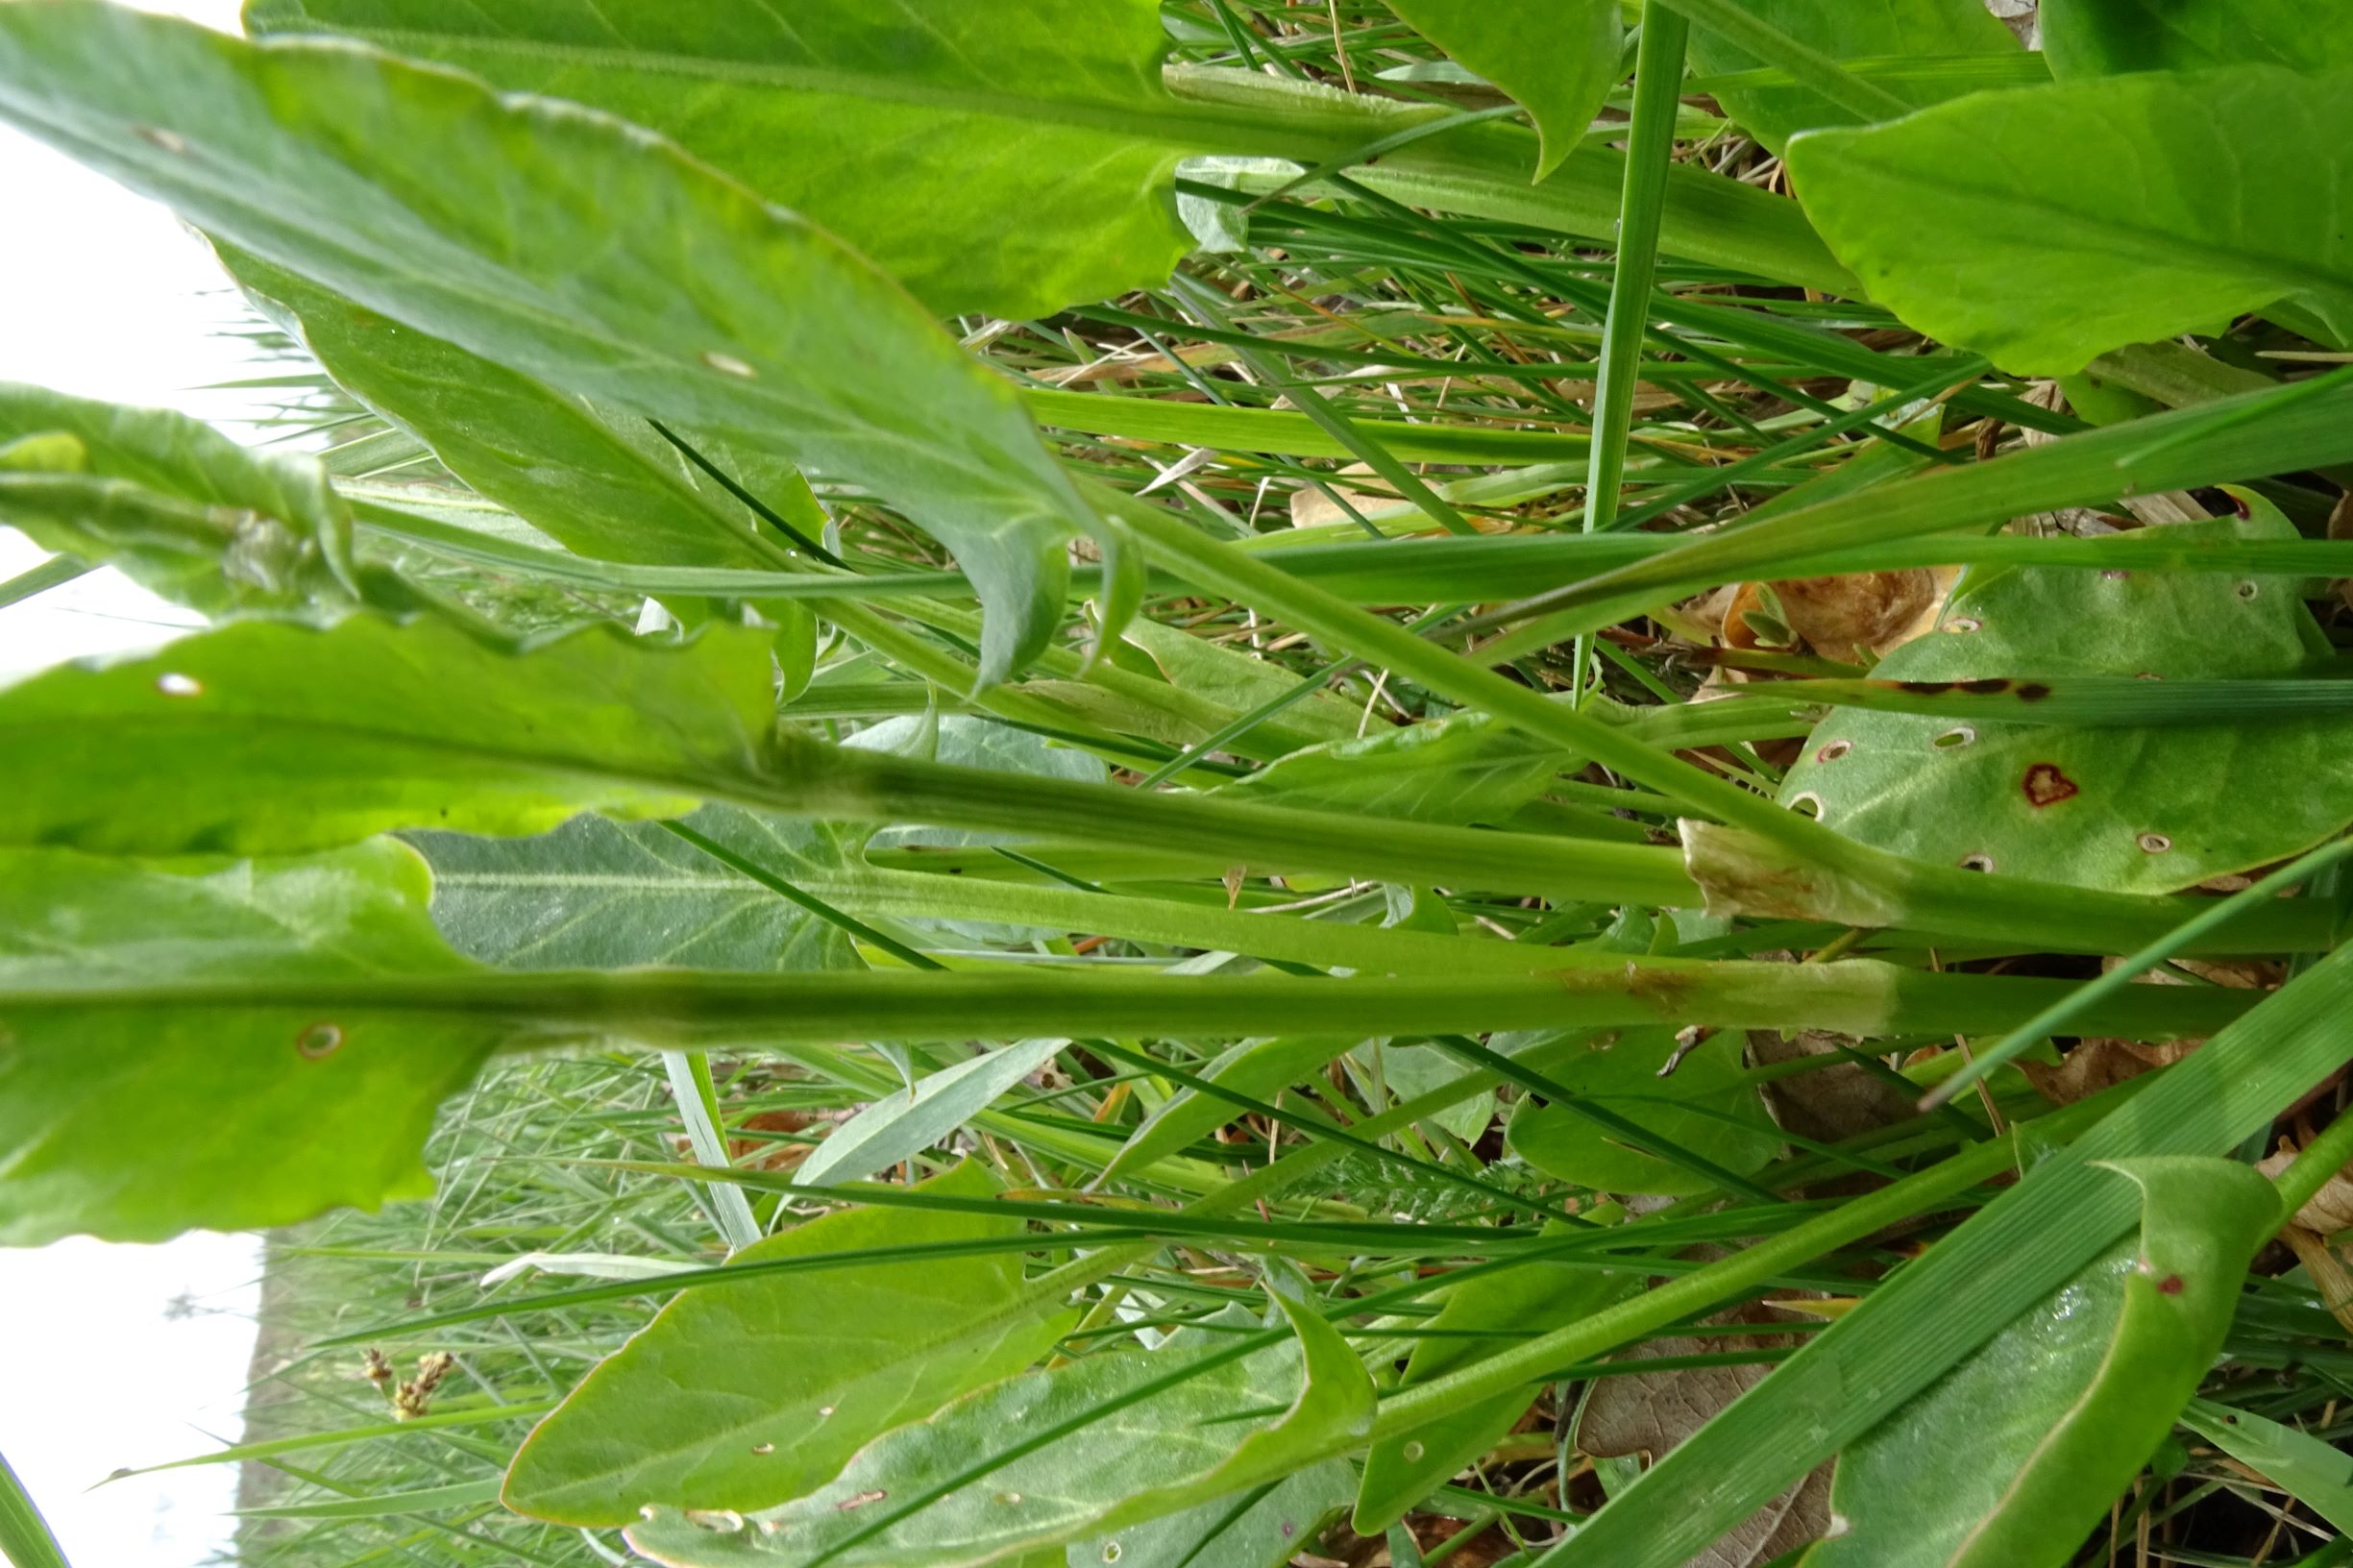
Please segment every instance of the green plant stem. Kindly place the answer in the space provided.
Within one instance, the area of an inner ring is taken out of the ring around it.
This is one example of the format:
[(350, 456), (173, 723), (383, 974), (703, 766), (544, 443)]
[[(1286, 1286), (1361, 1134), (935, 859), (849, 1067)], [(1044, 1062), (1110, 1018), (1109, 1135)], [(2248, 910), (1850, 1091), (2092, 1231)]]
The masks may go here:
[[(1954, 869), (1924, 867), (1855, 843), (1728, 782), (1434, 645), (1247, 554), (1219, 547), (1160, 509), (1096, 485), (1097, 502), (1116, 508), (1163, 565), (1208, 590), (1221, 593), (1463, 703), (1483, 709), (1522, 733), (1547, 740), (1751, 834), (1795, 868), (1816, 867), (1827, 882), (1843, 881), (1867, 892), (1872, 918), (1851, 920), (1831, 907), (1803, 913), (1851, 924), (1909, 924), (2002, 941), (2032, 942), (2070, 951), (2126, 951), (2175, 926), (2184, 914), (2181, 900), (2146, 898), (2042, 884), (2011, 883)], [(2286, 927), (2305, 926), (2310, 941), (2328, 925), (2327, 912), (2282, 907), (2260, 912), (2270, 925), (2261, 938), (2278, 951)], [(1939, 473), (1958, 478), (1995, 464)]]
[[(1640, 36), (1614, 269), (1596, 378), (1583, 529), (1589, 533), (1608, 526), (1618, 512), (1641, 350), (1648, 331), (1647, 308), (1654, 275), (1667, 170), (1671, 167), (1688, 26), (1682, 15), (1655, 0), (1646, 0)], [(1591, 656), (1590, 637), (1578, 638), (1573, 656), (1572, 691), (1582, 700)]]
[(1485, 648), (1483, 657), (1514, 657), (1531, 635), (1549, 642), (1601, 627), (1700, 584), (1740, 581), (1802, 553), (1981, 527), (1991, 519), (2114, 502), (2118, 497), (2246, 479), (2353, 459), (2353, 389), (2338, 388), (2318, 398), (2274, 387), (2071, 436), (1979, 462), (1941, 468), (1701, 538), (1654, 559), (1604, 572), (1581, 582), (1521, 601), (1467, 625), (1472, 629), (1545, 617), (1540, 628)]
[(1415, 1384), (1383, 1400), (1372, 1433), (1376, 1440), (1415, 1430), (1473, 1403), (1541, 1380), (1562, 1365), (1591, 1359), (1649, 1332), (1730, 1299), (1802, 1263), (1862, 1239), (1877, 1230), (1946, 1204), (1970, 1188), (2014, 1166), (2020, 1155), (2006, 1138), (1972, 1145), (1927, 1170), (1846, 1202), (1826, 1214), (1564, 1328), (1512, 1347), (1466, 1368)]
[[(1691, 542), (1671, 534), (1606, 532), (1489, 535), (1474, 540), (1434, 539), (1306, 543), (1280, 534), (1238, 542), (1237, 547), (1360, 604), (1444, 600), (1491, 600), (1539, 588), (1578, 584), (1602, 573), (1676, 554)], [(1758, 576), (1807, 576), (1940, 566), (1988, 565), (2145, 572), (2212, 572), (2252, 576), (2353, 576), (2353, 540), (2240, 538), (2168, 527), (2094, 537), (1948, 534), (1875, 539), (1826, 549), (1804, 549), (1756, 565)], [(872, 614), (870, 600), (925, 599), (968, 600), (975, 596), (969, 580), (954, 571), (846, 575), (628, 565), (541, 550), (460, 527), (347, 492), (365, 527), (441, 553), (549, 581), (627, 593), (820, 601), (828, 620), (850, 615), (860, 642), (870, 641), (868, 627), (892, 625)], [(1100, 574), (1082, 567), (1072, 574), (1071, 595), (1079, 599), (1099, 591)], [(1703, 576), (1673, 585), (1667, 594), (1712, 585)], [(955, 669), (954, 662), (932, 650), (938, 669)], [(1181, 586), (1164, 572), (1160, 587)], [(1008, 701), (1019, 689), (997, 688)]]
[(1459, 887), (1521, 888), (1532, 884), (1596, 890), (1593, 895), (1687, 907), (1699, 894), (1671, 851), (1646, 845), (1497, 833), (1286, 808), (1175, 794), (1159, 794), (953, 768), (805, 743), (782, 753), (774, 785), (712, 781), (714, 790), (770, 809), (889, 823), (912, 821), (1123, 845), (1164, 843), (1197, 845), (1263, 871), (1321, 871)]
[(14, 1568), (69, 1568), (64, 1552), (4, 1456), (0, 1456), (0, 1556)]
[[(1479, 1034), (1498, 1029), (1623, 1027), (1662, 1022), (1756, 1028), (1822, 1028), (1853, 1035), (1976, 1033), (1998, 1027), (2071, 992), (2068, 982), (1909, 969), (1869, 959), (1812, 965), (1651, 959), (1600, 966), (1535, 968), (1525, 973), (1325, 977), (1095, 973), (1014, 964), (945, 973), (832, 971), (768, 975), (650, 970), (482, 973), (359, 979), (263, 979), (0, 989), (0, 1009), (285, 1009), (418, 1016), (466, 1016), (511, 1025), (510, 1047), (525, 1050), (585, 1036), (624, 1035), (661, 1047), (798, 1041), (930, 1040), (1054, 1035)], [(2128, 988), (2085, 1015), (2085, 1027), (2142, 1039), (2212, 1033), (2261, 999), (2233, 989)]]
[(2276, 897), (2280, 893), (2353, 854), (2353, 838), (2326, 844), (2201, 912), (2163, 937), (2128, 956), (2106, 972), (2016, 1028), (1989, 1047), (1979, 1048), (1957, 1072), (1922, 1098), (1923, 1109), (1940, 1108), (2008, 1063), (2074, 1021), (2079, 1007), (2089, 1007), (2120, 992), (2166, 961), (2182, 953), (2200, 938)]
[(0, 609), (12, 606), (84, 576), (96, 569), (94, 565), (72, 555), (57, 555), (0, 583)]
[[(1528, 180), (1537, 157), (1537, 136), (1516, 126), (1485, 124), (1463, 127), (1414, 144), (1351, 177), (1404, 203), (1604, 239), (1614, 234), (1625, 161), (1606, 148), (1585, 147), (1538, 184)], [(1450, 116), (1451, 110), (1399, 107), (1239, 69), (1172, 64), (1163, 80), (1189, 113), (1184, 129), (1200, 151), (1287, 158), (1307, 165), (1322, 164), (1418, 121)], [(1661, 227), (1662, 248), (1681, 257), (1843, 295), (1860, 290), (1794, 206), (1717, 175), (1679, 167), (1671, 172)]]
[(2283, 1215), (2291, 1219), (2353, 1160), (2353, 1114), (2341, 1113), (2307, 1146), (2276, 1180), (2281, 1198)]

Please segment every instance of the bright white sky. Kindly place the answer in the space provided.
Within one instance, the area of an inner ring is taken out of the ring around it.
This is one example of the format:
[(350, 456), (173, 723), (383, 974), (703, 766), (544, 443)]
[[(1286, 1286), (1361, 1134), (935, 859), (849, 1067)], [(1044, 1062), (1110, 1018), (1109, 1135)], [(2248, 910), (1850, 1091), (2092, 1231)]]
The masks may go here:
[[(0, 1250), (0, 1341), (9, 1347), (0, 1412), (0, 1445), (56, 1530), (75, 1568), (197, 1568), (227, 1543), (234, 1468), (201, 1467), (86, 1490), (110, 1471), (196, 1454), (237, 1437), (257, 1293), (258, 1247), (254, 1237), (197, 1234), (158, 1248), (70, 1241), (34, 1252)], [(36, 382), (118, 402), (170, 404), (209, 418), (235, 418), (234, 395), (191, 390), (246, 374), (241, 343), (210, 335), (232, 309), (205, 249), (167, 213), (12, 133), (0, 129), (0, 209), (12, 217), (0, 253), (0, 380)], [(68, 658), (164, 641), (190, 619), (110, 574), (98, 574), (0, 612), (0, 680)], [(233, 29), (236, 0), (139, 0), (142, 6)], [(0, 528), (0, 580), (37, 564), (44, 554), (20, 536)]]

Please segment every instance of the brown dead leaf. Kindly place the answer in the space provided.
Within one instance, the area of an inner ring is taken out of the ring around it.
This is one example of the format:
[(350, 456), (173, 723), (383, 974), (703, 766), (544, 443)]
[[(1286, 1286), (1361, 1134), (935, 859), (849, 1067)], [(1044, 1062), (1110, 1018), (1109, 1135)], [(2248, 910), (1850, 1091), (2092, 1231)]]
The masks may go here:
[[(1763, 1085), (1766, 1105), (1777, 1126), (1797, 1136), (1820, 1142), (1836, 1142), (1909, 1119), (1915, 1114), (1914, 1097), (1851, 1061)], [(1787, 1037), (1776, 1031), (1752, 1031), (1749, 1036), (1750, 1055), (1758, 1065), (1773, 1065), (1804, 1058), (1837, 1054), (1841, 1046), (1856, 1043), (1845, 1037), (1811, 1030)]]
[(1807, 645), (1827, 658), (1851, 659), (1859, 649), (1880, 655), (1912, 637), (1945, 597), (1938, 572), (1928, 569), (1903, 570), (1777, 580), (1773, 585), (1783, 606), (1787, 625)]
[[(2317, 1192), (2299, 1209), (2293, 1220), (2296, 1225), (2324, 1237), (2353, 1227), (2353, 1177), (2347, 1174), (2352, 1165), (2328, 1178)], [(2285, 1147), (2265, 1159), (2258, 1167), (2264, 1175), (2276, 1180), (2297, 1158), (2292, 1150)]]
[[(1577, 1447), (1583, 1453), (1600, 1458), (1639, 1457), (1648, 1467), (1767, 1376), (1771, 1367), (1759, 1364), (1708, 1367), (1656, 1373), (1617, 1375), (1597, 1381), (1578, 1425)], [(1830, 1467), (1821, 1467), (1691, 1560), (1686, 1568), (1754, 1568), (1818, 1538), (1828, 1525)], [(1785, 1344), (1777, 1335), (1734, 1338), (1669, 1338), (1650, 1341), (1617, 1355), (1618, 1362), (1720, 1352), (1731, 1346)], [(1707, 1320), (1712, 1323), (1770, 1324), (1783, 1320), (1772, 1309), (1752, 1302)]]
[(2035, 1090), (2057, 1106), (2071, 1105), (2103, 1090), (2181, 1059), (2202, 1041), (2179, 1041), (2155, 1045), (2115, 1039), (2084, 1039), (2068, 1051), (2056, 1066), (2022, 1059), (2018, 1066)]

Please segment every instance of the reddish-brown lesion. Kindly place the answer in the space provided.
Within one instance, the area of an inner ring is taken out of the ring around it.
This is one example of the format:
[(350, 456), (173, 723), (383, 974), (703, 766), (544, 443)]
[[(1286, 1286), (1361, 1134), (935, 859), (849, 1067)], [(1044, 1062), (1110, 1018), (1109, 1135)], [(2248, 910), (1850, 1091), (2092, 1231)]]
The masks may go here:
[(2079, 786), (2054, 763), (2039, 762), (2030, 766), (2024, 773), (2022, 788), (2029, 804), (2038, 809), (2047, 807), (2079, 794)]

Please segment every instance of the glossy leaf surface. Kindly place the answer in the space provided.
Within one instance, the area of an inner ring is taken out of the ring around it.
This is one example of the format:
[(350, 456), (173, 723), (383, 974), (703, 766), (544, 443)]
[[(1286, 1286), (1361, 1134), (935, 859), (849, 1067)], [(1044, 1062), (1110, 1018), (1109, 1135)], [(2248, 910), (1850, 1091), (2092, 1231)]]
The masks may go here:
[[(559, 391), (446, 340), (391, 320), (256, 257), (226, 251), (224, 257), (243, 283), (284, 316), (335, 380), (373, 409), (421, 439), (450, 471), (576, 552), (601, 559), (664, 565), (777, 569), (788, 562), (780, 548), (756, 538), (750, 514), (692, 467), (640, 417)], [(778, 496), (791, 470), (767, 462), (737, 475), (755, 494)]]
[[(927, 1415), (957, 1394), (1025, 1368), (1068, 1326), (1068, 1316), (1024, 1301), (1017, 1255), (1006, 1253), (831, 1269), (815, 1278), (782, 1275), (678, 1295), (645, 1330), (597, 1366), (521, 1448), (509, 1469), (502, 1500), (530, 1516), (581, 1526), (616, 1526), (638, 1520), (642, 1507), (749, 1510), (785, 1502), (828, 1482), (865, 1442), (894, 1426)], [(1018, 1219), (905, 1208), (848, 1209), (798, 1225), (737, 1253), (733, 1263), (1010, 1236), (1022, 1228)], [(996, 1187), (983, 1167), (968, 1164), (923, 1185), (923, 1190), (953, 1197), (985, 1196)]]
[[(1810, 218), (1873, 296), (1927, 335), (1981, 352), (2006, 370), (2071, 375), (2105, 351), (2215, 325), (2284, 300), (2308, 309), (2340, 334), (2353, 328), (2353, 235), (2339, 232), (2330, 214), (2353, 201), (2353, 168), (2340, 159), (2274, 157), (2281, 145), (2341, 146), (2353, 133), (2353, 96), (2342, 74), (2306, 75), (2276, 66), (2241, 65), (2209, 72), (2131, 75), (1971, 95), (1875, 128), (1815, 132), (1789, 147), (1790, 173)], [(2052, 148), (2100, 147), (2099, 159), (2050, 157)]]
[[(1979, 0), (1877, 0), (1871, 4), (1818, 4), (1811, 0), (1743, 0), (1742, 9), (1795, 40), (1836, 61), (1897, 57), (2016, 56), (2018, 42)], [(1774, 151), (1782, 151), (1792, 136), (1806, 130), (1858, 124), (1855, 113), (1802, 86), (1724, 88), (1716, 95), (1730, 117)], [(1693, 69), (1703, 76), (1755, 70), (1762, 62), (1704, 26), (1694, 26), (1687, 48)], [(1875, 80), (1874, 85), (1917, 109), (1954, 95), (1954, 86), (1932, 80)]]
[[(1849, 1527), (1806, 1556), (1809, 1568), (2053, 1568), (2065, 1563), (2170, 1428), (2217, 1356), (2237, 1307), (2245, 1265), (2278, 1222), (2278, 1196), (2250, 1166), (2220, 1160), (2177, 1157), (2119, 1163), (2142, 1188), (2145, 1206), (2140, 1241), (2101, 1259), (2008, 1327), (1841, 1457), (1832, 1507)], [(1933, 1472), (1941, 1484), (1924, 1490), (1919, 1481)]]
[(575, 634), (518, 657), (488, 647), (443, 624), (354, 617), (330, 632), (255, 622), (186, 639), (152, 655), (105, 666), (64, 666), (0, 692), (0, 734), (10, 754), (34, 763), (0, 800), (0, 843), (59, 843), (112, 852), (292, 852), (347, 843), (382, 829), (431, 824), (485, 833), (543, 833), (588, 808), (639, 817), (691, 810), (697, 797), (650, 780), (747, 777), (772, 712), (766, 638), (744, 628), (715, 628), (690, 645), (657, 647), (601, 627)]
[(2275, 63), (2308, 70), (2353, 64), (2353, 31), (2342, 14), (2288, 0), (2051, 0), (2038, 8), (2044, 50), (2057, 78), (2139, 71), (2196, 69), (2237, 63)]
[(1464, 67), (1483, 77), (1528, 110), (1540, 134), (1541, 149), (1535, 179), (1545, 178), (1575, 151), (1618, 75), (1624, 26), (1614, 0), (1396, 0), (1393, 11)]
[(1118, 1531), (1286, 1476), (1360, 1442), (1373, 1417), (1374, 1391), (1353, 1351), (1313, 1310), (1283, 1302), (1293, 1335), (1251, 1354), (1224, 1355), (1234, 1335), (1198, 1331), (1155, 1355), (1103, 1354), (982, 1389), (864, 1448), (837, 1481), (798, 1502), (759, 1515), (744, 1529), (715, 1531), (669, 1511), (627, 1531), (638, 1551), (674, 1568), (713, 1565), (837, 1563), (848, 1568), (957, 1568)]
[(426, 869), (409, 850), (379, 842), (306, 860), (144, 866), (48, 848), (0, 852), (0, 990), (54, 992), (39, 1003), (0, 1009), (0, 1244), (34, 1245), (81, 1232), (119, 1241), (157, 1241), (194, 1226), (226, 1231), (289, 1223), (342, 1204), (368, 1207), (431, 1190), (419, 1154), (437, 1104), (468, 1080), (502, 1031), (496, 1022), (355, 1007), (328, 1013), (298, 1005), (257, 1005), (224, 1016), (167, 1005), (123, 1006), (106, 994), (122, 984), (461, 977), (473, 968), (443, 945), (428, 916)]
[[(331, 31), (475, 71), (502, 87), (584, 102), (659, 131), (780, 206), (803, 212), (846, 237), (942, 314), (979, 309), (1018, 318), (1163, 282), (1189, 244), (1164, 185), (1190, 138), (1159, 84), (1163, 39), (1154, 0), (1042, 5), (995, 0), (918, 0), (886, 8), (683, 5), (662, 0), (577, 0), (488, 10), (457, 0), (261, 0), (246, 7), (247, 27), (263, 36)], [(911, 191), (937, 192), (955, 204), (946, 211)]]
[(34, 0), (0, 12), (0, 119), (48, 140), (225, 239), (397, 321), (553, 387), (753, 448), (781, 448), (809, 470), (882, 496), (948, 545), (992, 613), (982, 676), (997, 679), (1037, 652), (1059, 622), (1067, 569), (1063, 540), (1094, 520), (1051, 461), (1009, 386), (971, 361), (904, 290), (823, 229), (768, 204), (661, 141), (604, 116), (496, 95), (476, 80), (345, 47), (292, 43), (264, 49), (193, 26), (82, 0)]

